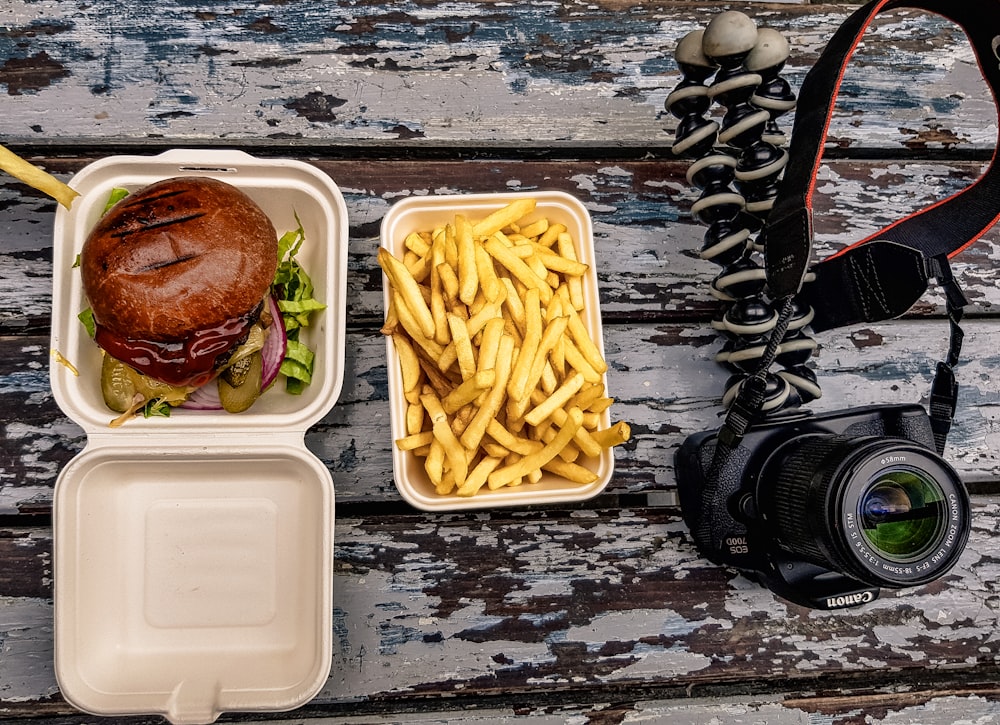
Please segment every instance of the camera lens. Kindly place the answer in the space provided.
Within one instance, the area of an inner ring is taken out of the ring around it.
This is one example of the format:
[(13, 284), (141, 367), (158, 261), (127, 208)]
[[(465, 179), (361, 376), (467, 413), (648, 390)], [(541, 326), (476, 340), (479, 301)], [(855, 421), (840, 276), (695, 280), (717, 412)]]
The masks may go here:
[(862, 534), (875, 552), (884, 557), (903, 562), (919, 560), (937, 543), (947, 516), (942, 488), (920, 470), (909, 468), (889, 469), (870, 485), (859, 502), (859, 518)]
[(876, 586), (894, 588), (923, 584), (938, 578), (954, 565), (962, 551), (969, 531), (969, 503), (966, 491), (954, 469), (933, 451), (903, 439), (817, 434), (798, 437), (779, 449), (764, 470), (758, 495), (763, 515), (772, 523), (779, 547), (805, 560)]

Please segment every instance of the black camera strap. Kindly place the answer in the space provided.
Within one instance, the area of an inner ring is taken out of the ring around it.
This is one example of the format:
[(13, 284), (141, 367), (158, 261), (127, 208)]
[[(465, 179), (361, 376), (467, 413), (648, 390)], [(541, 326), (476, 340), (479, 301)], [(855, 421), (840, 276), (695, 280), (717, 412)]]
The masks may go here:
[(950, 270), (949, 259), (980, 238), (1000, 217), (1000, 165), (995, 154), (986, 172), (971, 186), (887, 227), (810, 268), (813, 243), (812, 211), (816, 180), (831, 116), (848, 61), (877, 13), (903, 6), (935, 13), (959, 25), (967, 35), (996, 103), (1000, 80), (1000, 0), (874, 0), (855, 11), (836, 32), (802, 84), (789, 149), (789, 160), (772, 210), (763, 230), (766, 274), (769, 292), (779, 310), (779, 320), (756, 372), (745, 380), (721, 428), (713, 466), (721, 466), (762, 410), (766, 388), (766, 373), (778, 352), (796, 297), (812, 306), (815, 332), (857, 323), (881, 321), (903, 315), (924, 294), (931, 279), (936, 279), (946, 293), (951, 339), (947, 360), (939, 364), (931, 392), (930, 415), (940, 453), (943, 449), (955, 410), (957, 385), (953, 371), (961, 351), (962, 333), (959, 325), (966, 301)]

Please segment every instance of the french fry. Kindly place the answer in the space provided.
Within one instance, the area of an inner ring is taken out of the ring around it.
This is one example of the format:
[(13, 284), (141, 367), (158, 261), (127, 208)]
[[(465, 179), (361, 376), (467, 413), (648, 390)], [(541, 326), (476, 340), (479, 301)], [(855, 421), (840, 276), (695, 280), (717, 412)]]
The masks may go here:
[(591, 338), (578, 314), (572, 309), (569, 316), (568, 329), (581, 354), (598, 373), (603, 373), (607, 371), (607, 365), (596, 345)]
[(530, 367), (525, 387), (528, 391), (533, 390), (542, 378), (545, 367), (548, 363), (549, 356), (559, 339), (564, 335), (569, 319), (565, 317), (557, 317), (545, 326)]
[(547, 270), (560, 273), (568, 276), (571, 278), (578, 278), (583, 276), (589, 269), (587, 265), (566, 257), (561, 254), (553, 252), (546, 247), (539, 244), (533, 244), (532, 247), (538, 260)]
[(557, 457), (542, 466), (542, 469), (563, 477), (571, 481), (582, 484), (588, 484), (594, 481), (598, 478), (597, 474), (590, 470), (578, 464), (566, 462)]
[(402, 299), (400, 293), (394, 291), (394, 306), (396, 310), (399, 323), (408, 334), (411, 340), (433, 358), (440, 357), (444, 349), (432, 338), (424, 335), (421, 327), (409, 308)]
[(431, 430), (409, 435), (402, 438), (396, 439), (395, 443), (400, 450), (410, 451), (430, 444), (433, 439), (433, 434)]
[[(567, 227), (560, 223), (551, 223), (546, 231), (537, 239), (537, 243), (545, 247), (550, 248), (557, 242), (559, 235), (567, 232)], [(572, 237), (567, 236), (572, 242)]]
[(484, 327), (479, 347), (479, 353), (477, 361), (477, 372), (495, 368), (501, 338), (504, 332), (504, 322), (501, 316), (488, 321)]
[(523, 197), (491, 213), (485, 218), (474, 225), (473, 230), (474, 236), (478, 238), (490, 237), (496, 232), (501, 230), (534, 211), (538, 200), (528, 197)]
[(511, 368), (510, 362), (513, 355), (513, 340), (507, 336), (503, 336), (500, 342), (495, 373), (495, 381), (486, 398), (471, 422), (462, 435), (461, 442), (466, 449), (473, 450), (478, 447), (490, 421), (494, 419), (503, 405)]
[[(570, 278), (567, 283), (569, 287), (570, 300), (574, 308), (578, 311), (583, 311), (585, 304), (582, 286), (582, 280), (577, 276)], [(561, 256), (574, 261), (578, 259), (572, 238), (569, 234), (563, 233), (557, 234), (557, 247)]]
[(526, 455), (536, 452), (543, 447), (542, 443), (536, 440), (532, 440), (515, 435), (509, 431), (497, 421), (495, 420), (489, 422), (486, 431), (487, 434), (508, 450), (514, 452)]
[(506, 485), (536, 469), (540, 468), (557, 456), (559, 452), (572, 440), (577, 430), (582, 423), (582, 413), (579, 409), (575, 408), (569, 411), (567, 422), (551, 442), (546, 444), (541, 450), (523, 457), (517, 462), (496, 470), (490, 474), (487, 480), (489, 487), (494, 489)]
[(460, 486), (464, 483), (468, 470), (468, 459), (465, 451), (453, 432), (449, 422), (448, 417), (436, 396), (432, 392), (421, 396), (421, 400), (432, 421), (432, 430), (434, 439), (440, 443), (454, 479), (455, 485)]
[(459, 297), (466, 305), (471, 305), (479, 288), (479, 275), (477, 271), (476, 246), (474, 242), (472, 226), (464, 215), (458, 214), (455, 218), (455, 234), (458, 258)]
[(527, 238), (537, 237), (546, 232), (549, 226), (549, 222), (548, 219), (543, 217), (525, 226), (519, 227), (519, 234)]
[[(534, 426), (539, 425), (557, 409), (561, 408), (568, 403), (570, 399), (583, 385), (585, 381), (582, 373), (575, 373), (572, 377), (568, 378), (562, 385), (541, 403), (524, 415), (525, 422)], [(581, 410), (581, 424), (583, 414)]]
[(72, 202), (79, 194), (76, 190), (11, 151), (4, 146), (0, 144), (0, 169), (30, 186), (46, 194), (68, 209), (71, 207)]
[(492, 259), (481, 244), (475, 244), (476, 269), (480, 279), (480, 286), (484, 294), (489, 301), (495, 302), (505, 290), (498, 277), (495, 270)]
[(447, 310), (445, 302), (445, 296), (439, 267), (446, 265), (439, 265), (431, 268), (430, 287), (430, 309), (435, 325), (434, 340), (441, 345), (447, 345), (450, 338), (447, 319)]
[(495, 381), (496, 375), (495, 368), (476, 372), (448, 394), (440, 403), (447, 414), (455, 413), (473, 401), (484, 391), (492, 387)]
[(458, 277), (453, 267), (442, 261), (438, 268), (438, 272), (446, 299), (453, 304), (459, 297), (460, 285)]
[(430, 481), (436, 485), (442, 482), (444, 471), (445, 452), (443, 447), (439, 440), (432, 435), (432, 439), (428, 453), (424, 460), (424, 467)]
[(421, 257), (427, 255), (430, 251), (430, 245), (424, 237), (416, 232), (411, 232), (404, 240), (404, 246), (409, 250)]
[(423, 428), (424, 418), (424, 409), (418, 398), (418, 402), (408, 402), (406, 413), (406, 429), (408, 434), (416, 434), (421, 432)]
[(489, 475), (503, 460), (499, 457), (487, 456), (481, 459), (462, 484), (458, 487), (457, 494), (460, 496), (471, 496), (478, 492), (481, 487), (485, 484)]
[(475, 374), (476, 368), (476, 362), (471, 340), (466, 323), (462, 318), (454, 314), (448, 314), (449, 328), (451, 332), (463, 381)]
[(539, 277), (524, 261), (494, 237), (489, 239), (485, 244), (486, 251), (500, 264), (507, 269), (510, 273), (527, 287), (538, 289), (542, 302), (547, 304), (552, 297), (552, 289), (543, 278)]
[(415, 389), (419, 384), (421, 376), (421, 371), (418, 357), (415, 352), (409, 338), (405, 335), (397, 332), (392, 334), (394, 346), (399, 359), (404, 393)]
[(378, 261), (390, 279), (394, 287), (399, 293), (400, 297), (419, 324), (419, 328), (425, 337), (432, 338), (435, 330), (433, 318), (425, 300), (419, 285), (405, 265), (397, 259), (383, 247), (378, 250)]
[(566, 363), (573, 369), (583, 374), (586, 382), (596, 384), (600, 383), (603, 379), (601, 373), (598, 372), (583, 355), (572, 339), (564, 338), (563, 343), (563, 351)]
[(515, 401), (523, 400), (530, 392), (526, 388), (532, 365), (542, 334), (541, 311), (538, 292), (537, 288), (530, 288), (525, 296), (525, 335), (510, 377), (507, 389), (510, 397)]
[(404, 387), (406, 435), (394, 442), (407, 456), (420, 456), (430, 485), (440, 495), (474, 496), (482, 491), (536, 484), (553, 477), (581, 485), (598, 480), (593, 463), (609, 448), (629, 440), (628, 423), (605, 423), (613, 399), (606, 395), (604, 381), (607, 363), (587, 328), (582, 285), (590, 267), (579, 259), (573, 240), (564, 225), (532, 214), (536, 202), (526, 197), (497, 210), (477, 222), (458, 212), (452, 222), (433, 229), (416, 230), (403, 239), (404, 262), (380, 249), (379, 260), (389, 286), (389, 301), (383, 333), (393, 337)]
[(607, 448), (627, 442), (631, 436), (631, 429), (628, 423), (621, 421), (608, 428), (593, 431), (592, 436), (603, 448)]

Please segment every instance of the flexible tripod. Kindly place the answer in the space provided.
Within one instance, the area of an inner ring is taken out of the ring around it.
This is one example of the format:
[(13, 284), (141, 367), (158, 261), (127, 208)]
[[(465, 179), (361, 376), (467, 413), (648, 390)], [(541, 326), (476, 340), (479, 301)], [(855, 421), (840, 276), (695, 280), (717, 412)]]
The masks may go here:
[[(729, 407), (747, 376), (756, 371), (779, 316), (768, 294), (762, 257), (766, 243), (762, 229), (776, 197), (778, 183), (787, 162), (786, 139), (776, 120), (795, 108), (796, 97), (781, 72), (789, 55), (788, 42), (774, 29), (760, 28), (744, 13), (729, 11), (716, 15), (704, 30), (694, 30), (680, 40), (674, 54), (683, 79), (665, 100), (665, 108), (678, 119), (673, 154), (692, 160), (686, 180), (701, 193), (692, 207), (692, 215), (707, 228), (699, 255), (722, 268), (709, 285), (711, 294), (723, 303), (713, 325), (726, 339), (716, 359), (733, 373), (725, 385), (723, 405)], [(775, 358), (776, 372), (768, 371), (763, 413), (771, 414), (812, 401), (822, 395), (814, 372), (806, 365), (817, 346), (806, 330), (813, 315), (811, 307), (796, 301)], [(724, 112), (720, 123), (708, 115), (716, 103)]]

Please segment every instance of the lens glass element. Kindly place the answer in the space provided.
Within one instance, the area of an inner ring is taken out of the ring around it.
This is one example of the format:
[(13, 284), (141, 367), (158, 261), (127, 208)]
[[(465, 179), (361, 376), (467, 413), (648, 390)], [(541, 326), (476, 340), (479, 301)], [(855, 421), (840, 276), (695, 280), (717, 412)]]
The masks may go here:
[(939, 483), (923, 471), (908, 467), (898, 467), (882, 471), (861, 494), (858, 504), (862, 533), (870, 546), (881, 556), (896, 562), (911, 562), (926, 556), (930, 550), (939, 544), (947, 516), (944, 493)]

